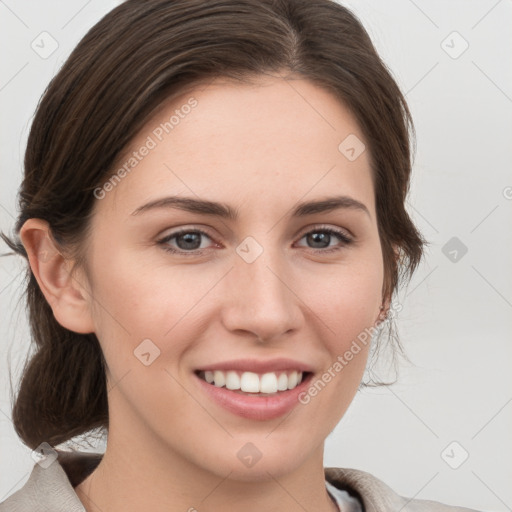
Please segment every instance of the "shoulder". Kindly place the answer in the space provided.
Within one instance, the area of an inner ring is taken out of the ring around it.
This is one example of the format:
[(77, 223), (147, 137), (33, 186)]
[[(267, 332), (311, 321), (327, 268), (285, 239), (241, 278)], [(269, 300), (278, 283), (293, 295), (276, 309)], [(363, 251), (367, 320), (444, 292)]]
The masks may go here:
[[(59, 452), (59, 457), (48, 466), (35, 464), (27, 482), (17, 491), (0, 504), (0, 512), (86, 512), (73, 489), (101, 460), (101, 454), (75, 454), (71, 456)], [(385, 512), (389, 511), (412, 512), (478, 512), (472, 509), (443, 504), (435, 501), (412, 499), (400, 496), (382, 481), (369, 473), (359, 470), (347, 468), (324, 468), (326, 480), (340, 490), (345, 490), (351, 495), (356, 497), (363, 504), (364, 512)]]
[(56, 450), (59, 457), (49, 463), (35, 463), (27, 481), (22, 487), (0, 503), (0, 512), (86, 512), (76, 493), (73, 488), (101, 461), (101, 454), (83, 453), (76, 452), (70, 453)]
[(348, 468), (336, 468), (330, 467), (324, 469), (326, 480), (339, 489), (346, 490), (351, 494), (357, 497), (364, 507), (364, 512), (384, 512), (388, 511), (415, 512), (478, 512), (473, 509), (449, 505), (434, 501), (428, 500), (412, 499), (400, 496), (381, 480), (365, 471)]

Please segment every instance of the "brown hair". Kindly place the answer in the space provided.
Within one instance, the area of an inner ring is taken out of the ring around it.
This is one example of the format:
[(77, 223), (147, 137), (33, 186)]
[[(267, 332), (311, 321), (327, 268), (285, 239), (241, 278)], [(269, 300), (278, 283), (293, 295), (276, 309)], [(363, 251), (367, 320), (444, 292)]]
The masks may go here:
[[(127, 0), (102, 18), (82, 39), (42, 95), (31, 127), (25, 155), (23, 181), (19, 195), (20, 214), (15, 225), (14, 242), (2, 233), (2, 237), (16, 253), (28, 257), (17, 233), (28, 218), (41, 218), (48, 222), (55, 241), (82, 265), (80, 249), (88, 234), (95, 189), (103, 183), (127, 145), (163, 103), (192, 85), (225, 76), (247, 84), (253, 76), (286, 70), (331, 92), (351, 110), (361, 127), (371, 156), (379, 231), (385, 272), (383, 297), (391, 296), (405, 275), (410, 278), (422, 256), (424, 241), (404, 209), (411, 171), (410, 136), (415, 133), (406, 101), (359, 20), (347, 9), (332, 0)], [(95, 334), (72, 333), (57, 322), (28, 264), (26, 293), (32, 338), (38, 349), (26, 362), (12, 413), (15, 430), (26, 445), (35, 449), (43, 440), (54, 446), (97, 428), (108, 428), (108, 408), (104, 357)], [(392, 246), (400, 249), (397, 260)]]

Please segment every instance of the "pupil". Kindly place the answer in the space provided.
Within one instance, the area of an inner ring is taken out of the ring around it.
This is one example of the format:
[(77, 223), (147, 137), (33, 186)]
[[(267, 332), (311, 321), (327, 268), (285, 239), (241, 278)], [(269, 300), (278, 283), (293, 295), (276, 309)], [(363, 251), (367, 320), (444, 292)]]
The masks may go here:
[[(177, 242), (180, 247), (180, 249), (196, 249), (198, 248), (197, 244), (198, 240), (200, 243), (199, 237), (202, 236), (198, 233), (186, 233), (188, 234), (181, 235), (177, 238)], [(178, 243), (180, 239), (185, 241), (185, 247), (182, 247), (183, 244)], [(192, 246), (188, 245), (192, 243)], [(194, 239), (195, 236), (195, 241)]]
[(323, 247), (328, 246), (329, 244), (330, 238), (330, 234), (326, 233), (314, 233), (316, 234), (312, 234), (308, 235), (308, 241), (310, 241), (314, 244), (318, 242), (327, 241), (327, 244), (322, 246)]

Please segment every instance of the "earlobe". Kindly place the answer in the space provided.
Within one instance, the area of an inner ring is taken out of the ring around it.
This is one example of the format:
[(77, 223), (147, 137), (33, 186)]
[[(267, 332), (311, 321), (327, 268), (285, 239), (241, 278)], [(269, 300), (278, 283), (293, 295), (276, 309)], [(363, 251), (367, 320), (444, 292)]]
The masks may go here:
[(52, 237), (48, 221), (32, 218), (26, 221), (20, 231), (20, 237), (27, 253), (32, 271), (44, 296), (49, 304), (58, 323), (69, 330), (79, 333), (89, 333), (94, 332), (94, 327), (90, 307), (89, 293), (71, 272), (73, 262), (62, 255)]
[(380, 310), (375, 323), (379, 324), (385, 321), (387, 318), (389, 312), (390, 306), (390, 300), (386, 299), (380, 307)]
[[(384, 285), (383, 290), (383, 294), (387, 292), (387, 295), (382, 297), (382, 301), (379, 312), (375, 321), (375, 325), (384, 322), (388, 317), (391, 306), (391, 297), (394, 290), (387, 289)], [(400, 248), (395, 244), (392, 245), (396, 265), (399, 265), (400, 257)]]

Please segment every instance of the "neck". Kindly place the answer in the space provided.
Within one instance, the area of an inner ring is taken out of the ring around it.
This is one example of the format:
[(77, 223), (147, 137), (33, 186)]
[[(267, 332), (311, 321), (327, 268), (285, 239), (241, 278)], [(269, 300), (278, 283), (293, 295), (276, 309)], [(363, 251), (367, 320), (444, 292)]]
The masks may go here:
[[(219, 512), (227, 510), (243, 510), (247, 512), (275, 511), (288, 512), (311, 510), (322, 512), (338, 512), (338, 508), (326, 492), (323, 464), (323, 443), (302, 466), (289, 473), (281, 473), (275, 476), (267, 470), (266, 476), (253, 481), (243, 481), (230, 478), (231, 470), (224, 475), (214, 474), (182, 458), (177, 453), (170, 453), (161, 447), (155, 451), (156, 446), (139, 446), (131, 440), (118, 439), (111, 430), (109, 434), (107, 449), (99, 465), (75, 490), (87, 512), (133, 512), (143, 510), (155, 512), (183, 511), (196, 512), (206, 509), (210, 512)], [(132, 447), (127, 452), (126, 446)]]

